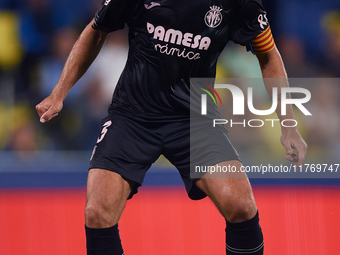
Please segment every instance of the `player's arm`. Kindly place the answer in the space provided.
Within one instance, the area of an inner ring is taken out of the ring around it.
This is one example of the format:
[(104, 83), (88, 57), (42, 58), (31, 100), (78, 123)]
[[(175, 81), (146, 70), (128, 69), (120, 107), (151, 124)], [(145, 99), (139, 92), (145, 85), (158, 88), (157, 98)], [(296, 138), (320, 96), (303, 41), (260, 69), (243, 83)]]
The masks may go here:
[[(278, 89), (278, 106), (276, 111), (279, 118), (280, 122), (285, 119), (294, 119), (293, 109), (291, 105), (287, 105), (286, 115), (282, 116), (281, 113), (281, 95), (280, 88), (289, 86), (287, 76), (282, 59), (274, 43), (269, 51), (255, 51), (257, 57), (259, 61), (262, 73), (263, 78), (280, 78), (278, 79), (267, 79), (269, 80), (264, 79), (265, 86), (268, 93), (271, 98), (272, 94), (272, 89), (276, 86)], [(307, 145), (295, 127), (285, 127), (281, 126), (282, 131), (281, 142), (285, 149), (287, 154), (286, 159), (293, 162), (297, 162), (296, 169), (303, 163), (307, 149)], [(295, 149), (297, 153), (293, 153), (293, 149)]]
[(83, 31), (73, 47), (64, 66), (63, 70), (59, 79), (53, 90), (49, 96), (36, 106), (36, 109), (40, 118), (40, 122), (44, 123), (49, 120), (58, 115), (63, 106), (63, 102), (66, 96), (75, 83), (80, 79), (90, 66), (100, 51), (107, 37), (108, 33), (91, 28), (95, 20), (92, 20)]

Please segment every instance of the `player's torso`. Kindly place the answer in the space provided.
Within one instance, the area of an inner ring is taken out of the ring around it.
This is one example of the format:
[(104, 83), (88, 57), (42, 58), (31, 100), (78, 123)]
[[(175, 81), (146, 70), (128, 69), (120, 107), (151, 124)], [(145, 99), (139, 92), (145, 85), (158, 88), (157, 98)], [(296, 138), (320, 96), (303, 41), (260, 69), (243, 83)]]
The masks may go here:
[(168, 114), (186, 114), (189, 109), (190, 77), (214, 77), (217, 59), (229, 39), (229, 25), (231, 21), (229, 2), (216, 0), (132, 0), (130, 16), (127, 23), (129, 27), (129, 40), (130, 48), (128, 62), (115, 93), (112, 106), (126, 109), (132, 107), (142, 109), (143, 113)]

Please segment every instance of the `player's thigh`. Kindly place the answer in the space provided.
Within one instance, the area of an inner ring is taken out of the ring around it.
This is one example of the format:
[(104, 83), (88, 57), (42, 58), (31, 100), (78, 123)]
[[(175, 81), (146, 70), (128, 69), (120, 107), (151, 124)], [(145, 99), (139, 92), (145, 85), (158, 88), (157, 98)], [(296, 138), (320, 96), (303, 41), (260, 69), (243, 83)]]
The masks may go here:
[(90, 169), (89, 171), (87, 185), (87, 191), (85, 213), (87, 224), (91, 225), (95, 224), (92, 222), (95, 221), (101, 222), (100, 224), (114, 225), (118, 222), (121, 215), (125, 206), (126, 201), (128, 197), (131, 192), (131, 184), (119, 174), (114, 172), (102, 169)]
[[(215, 178), (209, 174), (209, 178), (202, 178), (196, 181), (196, 185), (205, 193), (209, 196), (224, 217), (231, 222), (243, 221), (251, 218), (255, 215), (257, 210), (250, 183), (245, 173), (238, 172), (237, 174), (224, 175), (226, 178), (220, 178), (219, 174), (217, 178)], [(218, 163), (219, 167), (234, 167), (240, 170), (242, 165), (240, 161), (235, 160)]]

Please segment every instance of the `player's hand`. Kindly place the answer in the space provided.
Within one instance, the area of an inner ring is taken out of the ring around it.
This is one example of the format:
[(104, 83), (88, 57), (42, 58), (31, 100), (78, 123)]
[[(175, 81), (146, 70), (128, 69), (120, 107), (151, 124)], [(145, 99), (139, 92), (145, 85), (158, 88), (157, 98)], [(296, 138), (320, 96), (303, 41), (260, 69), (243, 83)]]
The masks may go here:
[[(296, 166), (295, 167), (296, 169), (302, 165), (304, 161), (308, 146), (301, 136), (297, 130), (291, 130), (282, 134), (281, 138), (281, 142), (284, 147), (286, 151), (287, 156), (285, 158), (290, 161), (293, 162), (297, 162)], [(296, 153), (294, 153), (294, 148), (296, 151)]]
[(50, 120), (56, 116), (57, 116), (60, 111), (62, 110), (63, 106), (63, 101), (57, 99), (51, 95), (45, 99), (40, 103), (37, 106), (36, 104), (36, 109), (38, 114), (40, 118), (40, 122), (43, 123), (44, 123)]

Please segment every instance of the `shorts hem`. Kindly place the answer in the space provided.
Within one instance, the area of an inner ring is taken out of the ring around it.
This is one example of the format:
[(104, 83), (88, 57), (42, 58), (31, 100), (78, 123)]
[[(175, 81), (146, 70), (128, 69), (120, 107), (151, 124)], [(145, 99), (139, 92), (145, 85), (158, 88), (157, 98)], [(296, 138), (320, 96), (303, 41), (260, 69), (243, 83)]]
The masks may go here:
[(138, 193), (138, 189), (141, 185), (142, 187), (143, 180), (142, 180), (139, 178), (134, 178), (136, 177), (124, 171), (120, 170), (118, 170), (114, 167), (104, 164), (93, 164), (91, 161), (88, 171), (89, 171), (92, 169), (100, 169), (113, 172), (119, 174), (124, 179), (128, 181), (132, 181), (133, 183), (133, 184), (131, 188), (131, 192), (128, 198), (129, 199), (131, 199), (132, 198), (134, 194)]

